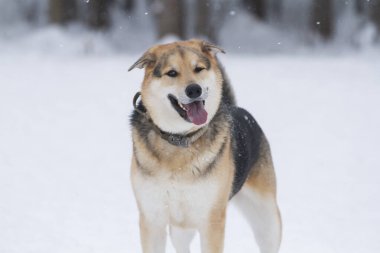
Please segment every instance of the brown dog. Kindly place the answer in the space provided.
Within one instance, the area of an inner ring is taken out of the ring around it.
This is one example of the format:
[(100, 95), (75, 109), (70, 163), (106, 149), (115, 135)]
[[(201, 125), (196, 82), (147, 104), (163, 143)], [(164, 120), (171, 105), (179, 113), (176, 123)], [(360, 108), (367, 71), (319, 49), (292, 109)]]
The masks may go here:
[[(136, 94), (134, 101), (135, 109), (131, 118), (133, 145), (133, 153), (131, 169), (131, 179), (140, 214), (140, 230), (143, 253), (165, 253), (166, 229), (169, 225), (172, 241), (177, 253), (188, 253), (190, 243), (196, 231), (200, 233), (202, 253), (219, 253), (223, 251), (226, 210), (230, 199), (239, 206), (253, 230), (258, 244), (262, 253), (273, 253), (278, 252), (281, 239), (281, 219), (276, 200), (276, 181), (268, 142), (260, 127), (252, 116), (243, 109), (236, 107), (230, 86), (216, 57), (216, 53), (224, 51), (218, 47), (200, 40), (189, 40), (151, 47), (131, 68), (145, 68), (145, 74), (140, 93)], [(141, 103), (135, 103), (141, 93)]]

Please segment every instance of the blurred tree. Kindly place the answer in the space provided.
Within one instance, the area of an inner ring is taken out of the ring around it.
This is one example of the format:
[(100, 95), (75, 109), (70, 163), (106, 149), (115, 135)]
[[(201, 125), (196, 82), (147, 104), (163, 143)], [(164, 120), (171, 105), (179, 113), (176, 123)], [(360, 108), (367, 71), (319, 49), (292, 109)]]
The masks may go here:
[(370, 13), (369, 13), (371, 21), (372, 21), (375, 26), (377, 30), (377, 40), (380, 41), (380, 0), (372, 0), (370, 3), (369, 9)]
[(122, 0), (122, 8), (128, 13), (132, 12), (135, 6), (135, 1), (133, 0)]
[(273, 17), (271, 18), (274, 20), (278, 21), (282, 19), (283, 11), (283, 0), (272, 0), (271, 3), (271, 7), (272, 11), (271, 13)]
[(260, 20), (265, 20), (267, 17), (267, 5), (265, 0), (243, 0), (244, 7), (253, 15), (259, 19)]
[(41, 3), (32, 1), (33, 2), (27, 2), (25, 9), (22, 9), (23, 15), (25, 17), (29, 24), (31, 23), (35, 23), (38, 19), (38, 9), (40, 8), (39, 4)]
[(49, 0), (49, 18), (52, 23), (64, 24), (77, 18), (77, 9), (76, 0)]
[(355, 12), (358, 14), (363, 14), (364, 10), (364, 5), (366, 0), (355, 0)]
[(313, 0), (311, 7), (311, 20), (310, 24), (311, 30), (320, 35), (323, 39), (328, 40), (332, 38), (334, 31), (334, 17), (333, 4), (334, 0)]
[(158, 37), (159, 39), (167, 35), (173, 35), (177, 36), (182, 39), (186, 38), (185, 37), (185, 21), (184, 0), (154, 0), (152, 3), (152, 8), (154, 11), (156, 22)]
[(215, 28), (215, 19), (212, 19), (213, 15), (213, 7), (211, 1), (199, 0), (197, 0), (196, 5), (196, 15), (195, 34), (200, 37), (208, 40), (212, 42), (217, 43), (216, 33)]
[(88, 10), (88, 18), (87, 22), (90, 27), (94, 29), (105, 29), (109, 27), (111, 22), (110, 14), (109, 9), (113, 2), (113, 0), (91, 0), (87, 2)]

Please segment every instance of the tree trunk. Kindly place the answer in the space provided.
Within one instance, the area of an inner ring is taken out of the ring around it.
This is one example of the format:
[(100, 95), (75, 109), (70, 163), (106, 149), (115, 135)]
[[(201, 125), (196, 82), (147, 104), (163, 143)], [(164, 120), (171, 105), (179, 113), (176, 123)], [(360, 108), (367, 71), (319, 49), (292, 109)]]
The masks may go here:
[(375, 26), (377, 31), (377, 40), (380, 40), (380, 0), (373, 0), (370, 2), (369, 11), (370, 18), (372, 22)]
[(111, 5), (114, 2), (111, 0), (91, 0), (87, 3), (89, 10), (88, 8), (89, 14), (88, 19), (87, 21), (89, 26), (94, 29), (105, 29), (109, 27), (111, 22), (110, 17), (109, 9)]
[(212, 19), (213, 15), (213, 7), (210, 1), (201, 0), (197, 0), (196, 13), (196, 18), (195, 31), (196, 35), (205, 38), (214, 43), (218, 43), (217, 42), (215, 27), (215, 20)]
[(67, 22), (75, 20), (77, 16), (77, 8), (76, 1), (74, 0), (49, 0), (49, 16), (50, 22), (55, 23), (62, 24), (66, 24)]
[(132, 12), (135, 6), (135, 1), (133, 0), (123, 0), (122, 3), (123, 9), (126, 10), (124, 11), (128, 13)]
[(177, 36), (182, 39), (186, 38), (185, 37), (184, 25), (185, 21), (184, 14), (184, 4), (183, 0), (154, 0), (152, 8), (155, 12), (156, 25), (157, 25), (158, 38), (162, 38), (168, 35), (173, 35)]
[(283, 8), (283, 0), (272, 0), (272, 10), (273, 20), (277, 21), (281, 21), (282, 20)]
[(249, 12), (260, 20), (266, 20), (267, 16), (267, 7), (266, 0), (244, 0), (243, 3), (245, 7)]
[(362, 0), (355, 0), (355, 12), (360, 15), (363, 14), (364, 10), (364, 1)]
[(311, 9), (311, 30), (320, 35), (324, 40), (328, 40), (332, 38), (334, 31), (333, 4), (333, 0), (313, 0), (312, 6)]

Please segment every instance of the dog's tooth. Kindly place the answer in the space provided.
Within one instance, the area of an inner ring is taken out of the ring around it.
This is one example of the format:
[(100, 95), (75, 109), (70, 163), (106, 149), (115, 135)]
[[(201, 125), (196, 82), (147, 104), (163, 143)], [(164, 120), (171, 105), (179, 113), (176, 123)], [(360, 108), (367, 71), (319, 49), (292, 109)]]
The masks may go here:
[(180, 106), (183, 110), (187, 111), (187, 110), (180, 102), (179, 104)]

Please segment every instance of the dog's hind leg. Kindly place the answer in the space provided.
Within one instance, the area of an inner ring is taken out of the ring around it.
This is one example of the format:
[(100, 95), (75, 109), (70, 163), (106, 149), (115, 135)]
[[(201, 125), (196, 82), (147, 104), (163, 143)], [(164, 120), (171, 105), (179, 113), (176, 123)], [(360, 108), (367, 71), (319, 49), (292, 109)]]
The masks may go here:
[(281, 240), (281, 220), (277, 205), (275, 200), (268, 196), (263, 196), (250, 190), (250, 189), (243, 188), (232, 200), (236, 204), (243, 214), (253, 230), (257, 243), (260, 249), (261, 253), (276, 253), (278, 252)]
[(251, 170), (251, 174), (247, 179), (241, 190), (234, 196), (232, 200), (240, 209), (252, 228), (261, 253), (277, 253), (280, 246), (282, 229), (281, 218), (276, 199), (276, 183), (274, 170), (268, 144), (264, 139), (260, 153), (260, 157)]
[(178, 227), (170, 226), (170, 235), (172, 243), (177, 253), (190, 253), (190, 244), (195, 234), (195, 230), (189, 229), (183, 229)]

